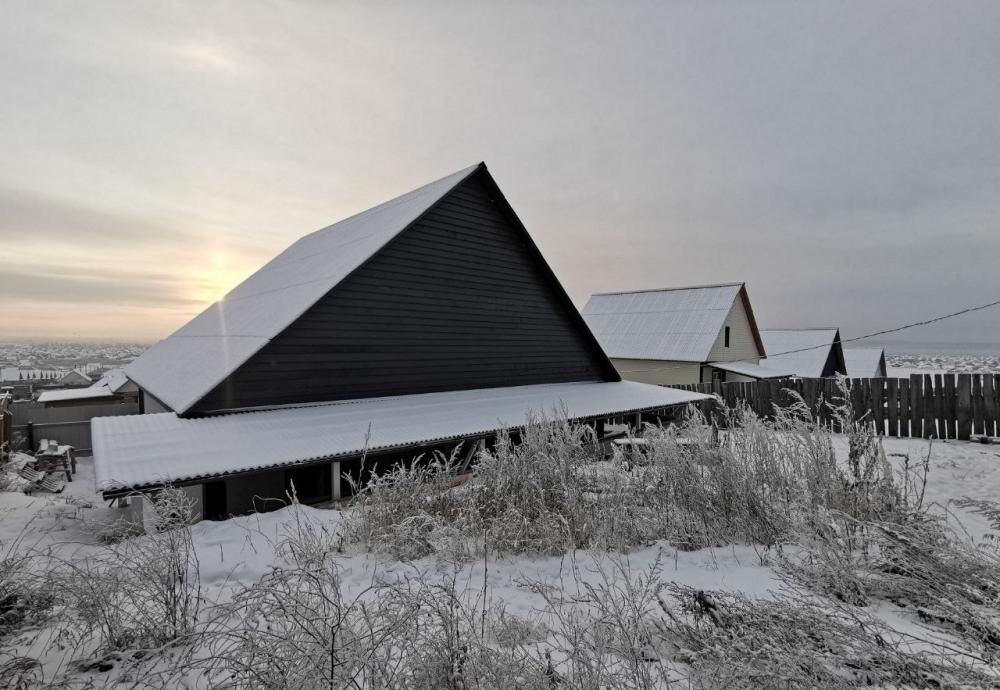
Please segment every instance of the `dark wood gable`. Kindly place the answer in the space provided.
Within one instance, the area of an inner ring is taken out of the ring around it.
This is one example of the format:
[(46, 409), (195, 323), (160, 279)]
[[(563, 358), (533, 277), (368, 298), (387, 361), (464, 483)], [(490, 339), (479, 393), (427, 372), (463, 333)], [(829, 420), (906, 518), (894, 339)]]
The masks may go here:
[(478, 170), (342, 282), (189, 411), (196, 414), (214, 410), (482, 388), (579, 381), (620, 380), (485, 168)]
[(835, 335), (833, 344), (830, 349), (821, 376), (825, 378), (834, 376), (838, 374), (847, 375), (846, 362), (843, 352), (839, 331)]

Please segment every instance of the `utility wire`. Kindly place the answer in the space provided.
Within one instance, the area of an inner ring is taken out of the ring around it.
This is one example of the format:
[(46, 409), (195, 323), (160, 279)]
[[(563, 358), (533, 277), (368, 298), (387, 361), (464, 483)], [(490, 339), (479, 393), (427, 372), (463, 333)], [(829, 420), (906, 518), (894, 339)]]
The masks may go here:
[[(842, 343), (854, 342), (878, 336), (899, 332), (907, 329), (930, 324), (958, 316), (986, 309), (1000, 305), (1000, 299), (989, 303), (964, 309), (944, 315), (921, 321), (911, 323), (901, 326), (841, 340)], [(828, 343), (775, 353), (768, 353), (764, 359), (765, 363), (768, 358), (829, 347)], [(683, 366), (658, 367), (656, 371), (685, 368), (691, 365)], [(633, 369), (629, 370), (619, 369), (619, 373), (629, 373), (644, 370)]]

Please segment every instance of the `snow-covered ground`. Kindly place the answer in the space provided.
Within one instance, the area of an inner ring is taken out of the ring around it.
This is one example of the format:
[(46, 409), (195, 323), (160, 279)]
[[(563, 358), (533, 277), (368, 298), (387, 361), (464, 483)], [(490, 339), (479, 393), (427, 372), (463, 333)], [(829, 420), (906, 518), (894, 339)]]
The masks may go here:
[(928, 354), (894, 354), (887, 354), (887, 374), (891, 377), (905, 378), (912, 374), (971, 373), (1000, 373), (1000, 357), (988, 355)]
[[(335, 532), (346, 515), (341, 510), (293, 507), (266, 514), (240, 517), (221, 522), (202, 522), (192, 527), (204, 594), (212, 601), (226, 601), (236, 587), (250, 585), (281, 563), (274, 546), (302, 518)], [(76, 476), (62, 495), (0, 493), (0, 552), (16, 538), (25, 546), (52, 550), (64, 558), (81, 559), (103, 547), (98, 537), (101, 527), (118, 516), (94, 491), (94, 473), (90, 458), (81, 458)], [(576, 590), (586, 583), (597, 584), (608, 562), (608, 555), (582, 551), (560, 557), (529, 557), (494, 559), (451, 566), (459, 591), (472, 600), (485, 591), (489, 605), (503, 604), (508, 611), (528, 621), (537, 618), (546, 605), (540, 595), (523, 587), (527, 579)], [(751, 546), (729, 546), (684, 553), (662, 542), (623, 556), (632, 572), (639, 573), (659, 562), (663, 579), (701, 589), (737, 591), (753, 596), (768, 596), (779, 584), (776, 573), (762, 562), (762, 549)], [(1000, 495), (1000, 446), (952, 441), (929, 443), (918, 439), (884, 439), (884, 446), (892, 461), (901, 465), (908, 454), (911, 465), (917, 465), (931, 452), (926, 500), (946, 507), (960, 496), (996, 500)], [(371, 553), (347, 553), (334, 557), (341, 570), (343, 593), (349, 599), (364, 592), (375, 579), (391, 580), (419, 573), (436, 573), (441, 566), (431, 558), (407, 564)], [(41, 659), (49, 674), (66, 665), (68, 655), (80, 653), (58, 645), (37, 643), (20, 651)], [(909, 626), (911, 613), (883, 604), (878, 615), (896, 628)], [(984, 518), (957, 510), (971, 537), (978, 540), (989, 528)], [(843, 452), (847, 445), (840, 437), (838, 450)], [(99, 686), (103, 681), (99, 674), (93, 677)]]

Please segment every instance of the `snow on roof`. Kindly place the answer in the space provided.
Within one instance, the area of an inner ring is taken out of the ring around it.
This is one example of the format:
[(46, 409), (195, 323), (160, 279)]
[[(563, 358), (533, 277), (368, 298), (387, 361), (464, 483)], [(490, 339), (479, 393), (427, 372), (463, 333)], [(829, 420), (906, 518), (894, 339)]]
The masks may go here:
[(129, 383), (129, 379), (122, 368), (115, 368), (107, 371), (94, 385), (107, 387), (111, 392), (116, 393)]
[(737, 362), (715, 362), (711, 363), (712, 367), (718, 369), (757, 379), (787, 378), (793, 375), (788, 372), (763, 366), (753, 362), (745, 361), (739, 361)]
[(214, 304), (170, 336), (155, 345), (126, 367), (127, 376), (178, 413), (183, 413), (286, 328), (331, 289), (425, 212), (443, 196), (481, 167), (477, 164), (301, 238)]
[(708, 398), (702, 394), (628, 381), (551, 384), (445, 392), (320, 404), (197, 418), (182, 418), (172, 413), (93, 418), (92, 423), (93, 453), (98, 490), (108, 490), (190, 480), (342, 456), (358, 455), (365, 449), (373, 451), (470, 437), (524, 424), (531, 415), (566, 416), (573, 419), (664, 408)]
[(838, 332), (838, 328), (819, 328), (815, 329), (762, 329), (761, 333), (768, 356), (763, 362), (764, 367), (789, 371), (800, 377), (821, 377), (832, 346)]
[(582, 313), (588, 325), (609, 357), (631, 359), (648, 359), (704, 362), (707, 358), (742, 287), (742, 282), (719, 285), (597, 294), (591, 296)]
[(43, 392), (39, 397), (38, 401), (42, 403), (60, 402), (72, 400), (82, 400), (112, 397), (131, 382), (121, 368), (108, 370), (97, 382), (86, 388), (49, 391)]
[(84, 388), (43, 391), (37, 401), (43, 403), (60, 402), (74, 400), (84, 400), (104, 398), (112, 398), (115, 394), (107, 386), (94, 386)]
[(884, 349), (877, 347), (852, 347), (843, 349), (848, 376), (855, 377), (877, 377), (886, 375), (881, 366), (884, 355)]
[(75, 370), (71, 370), (59, 378), (58, 383), (62, 384), (85, 383), (92, 383), (92, 379), (81, 372)]

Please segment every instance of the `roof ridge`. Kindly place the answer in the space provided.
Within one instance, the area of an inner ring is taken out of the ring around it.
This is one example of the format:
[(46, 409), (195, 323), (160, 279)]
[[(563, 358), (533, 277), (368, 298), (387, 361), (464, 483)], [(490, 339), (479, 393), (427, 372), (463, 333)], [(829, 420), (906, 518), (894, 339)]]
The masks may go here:
[(729, 287), (744, 286), (746, 281), (738, 281), (722, 283), (672, 287), (658, 288), (653, 288), (633, 290), (612, 291), (592, 293), (592, 297), (598, 296), (613, 295), (634, 294), (656, 292), (664, 292), (686, 290), (705, 289)]

